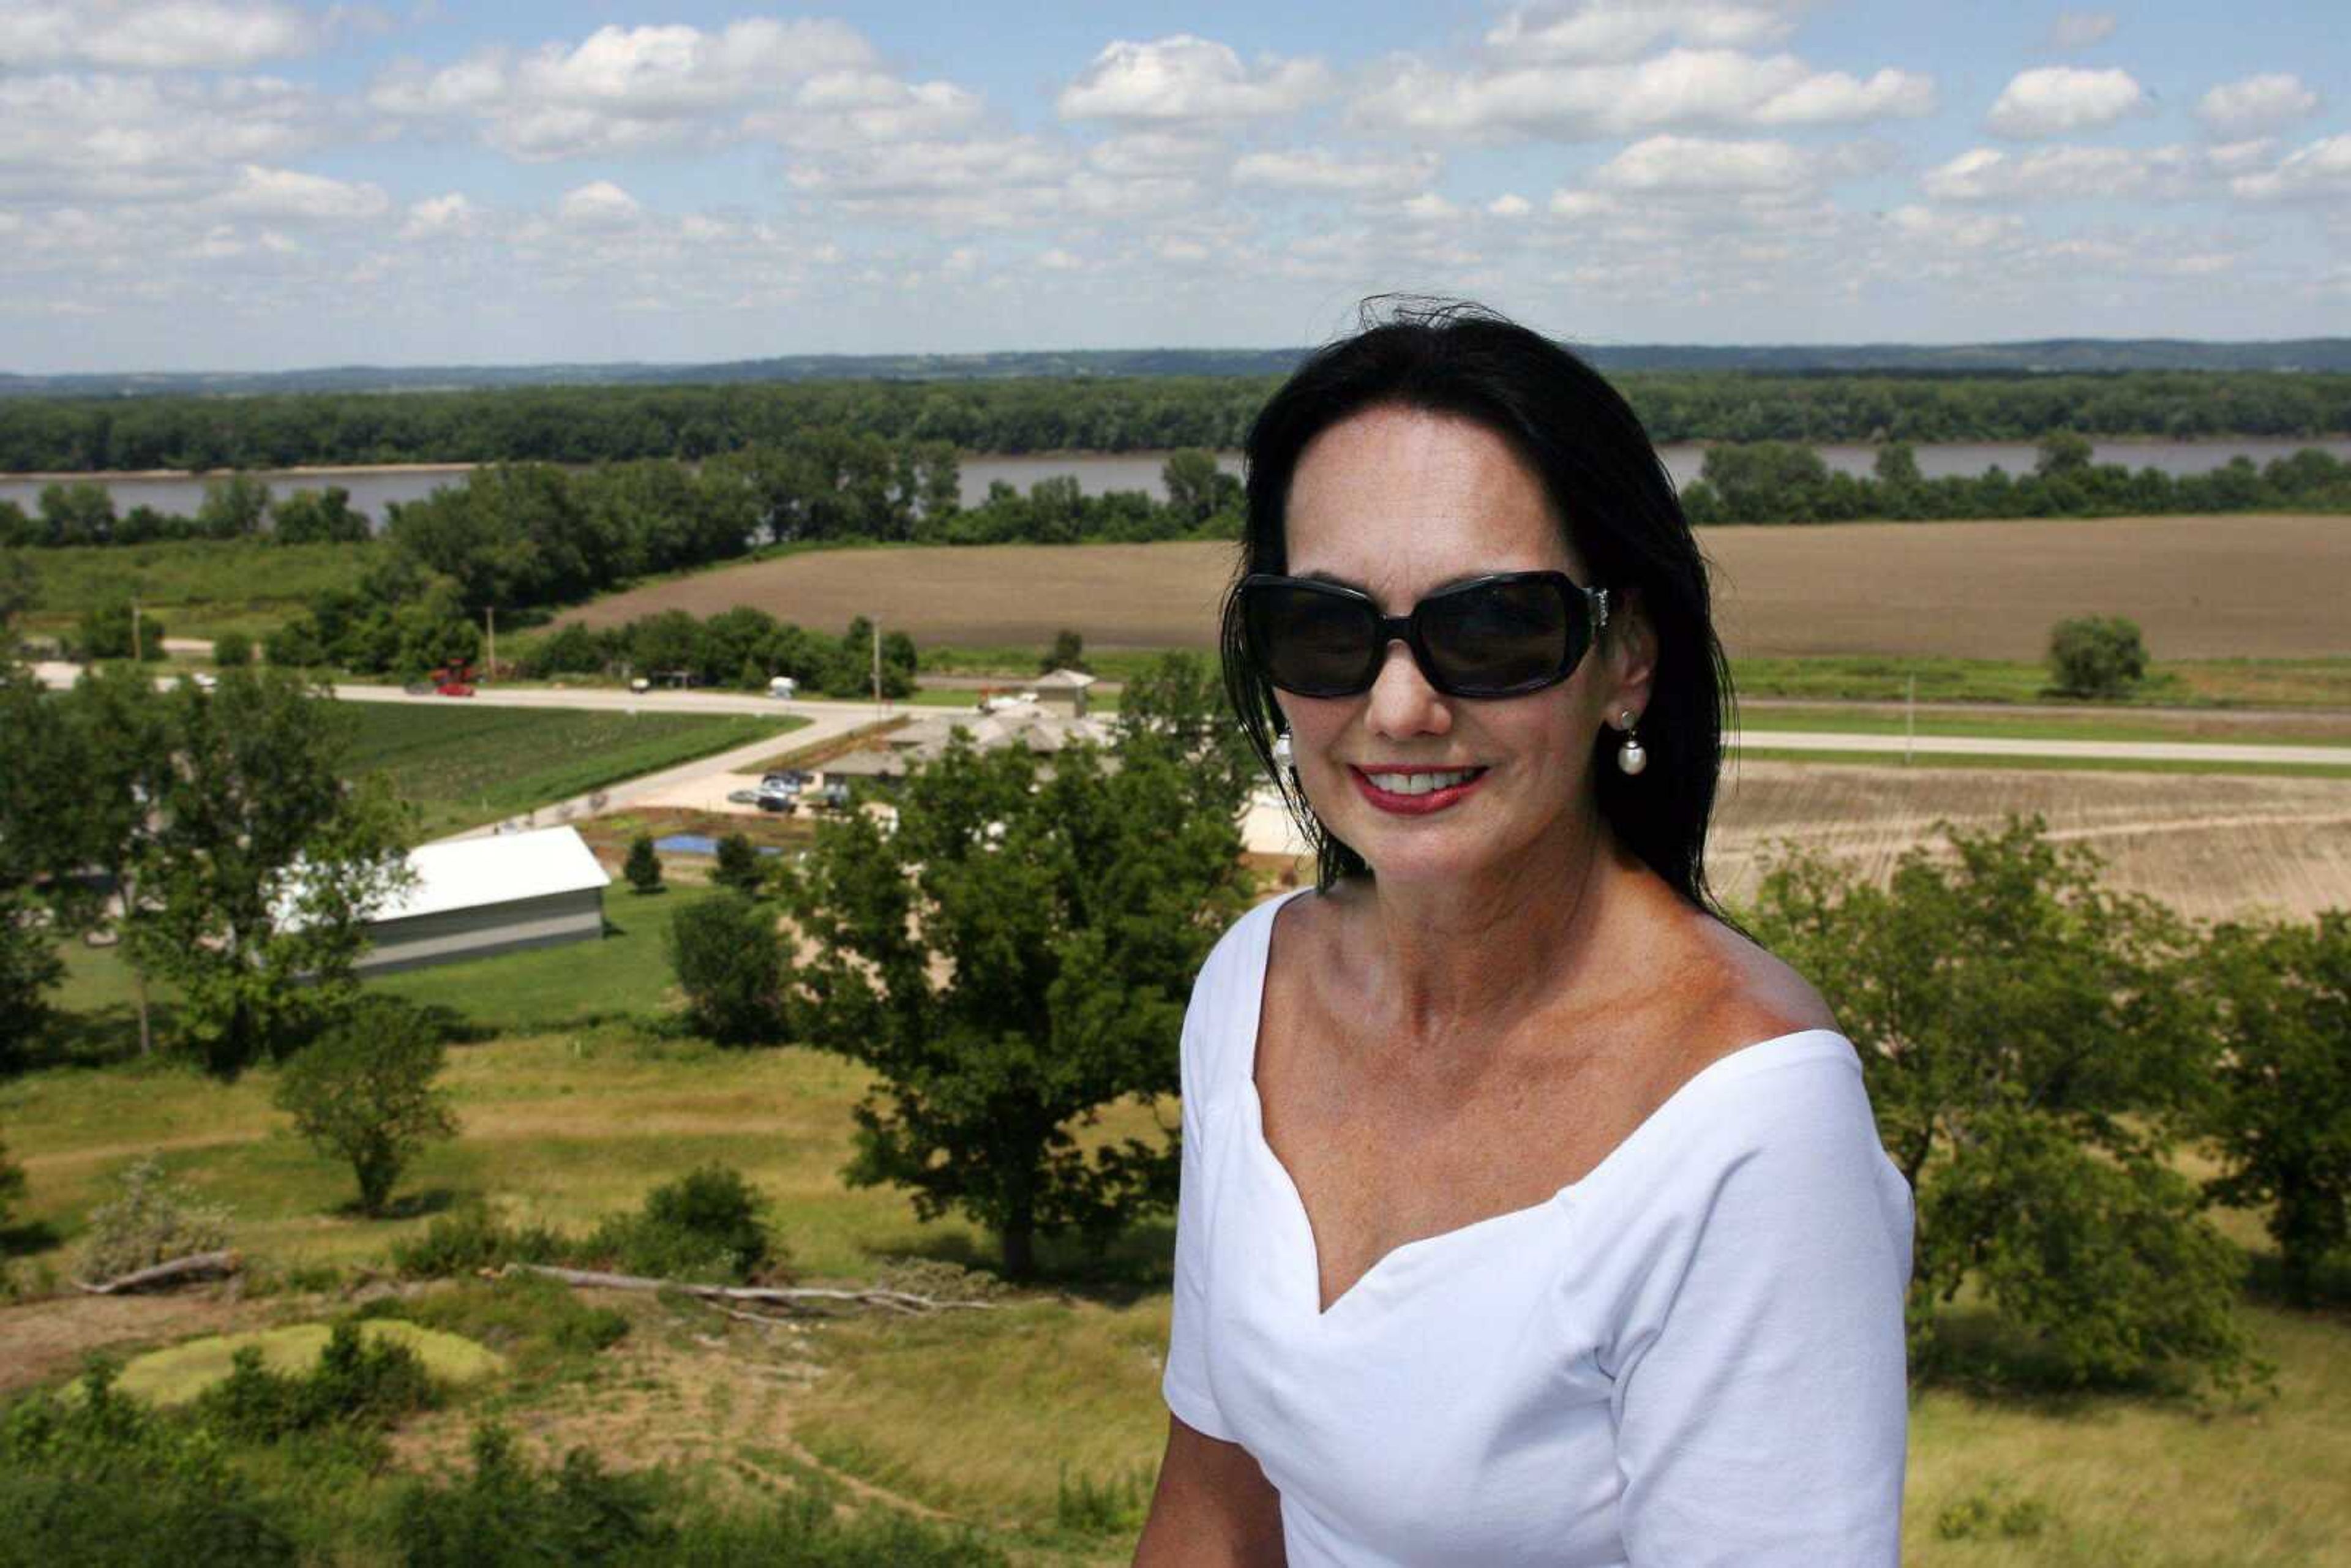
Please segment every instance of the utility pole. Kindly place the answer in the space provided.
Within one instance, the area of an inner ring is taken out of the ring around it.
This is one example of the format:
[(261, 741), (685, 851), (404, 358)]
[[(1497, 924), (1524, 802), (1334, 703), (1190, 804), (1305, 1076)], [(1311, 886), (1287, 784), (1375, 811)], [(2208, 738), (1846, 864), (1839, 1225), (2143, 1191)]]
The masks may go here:
[(495, 605), (486, 606), (487, 664), (486, 674), (488, 678), (496, 680), (497, 664), (496, 655)]
[(134, 596), (131, 601), (132, 622), (132, 632), (131, 656), (134, 664), (141, 662), (142, 650), (141, 634), (141, 612), (139, 600)]
[(879, 622), (877, 618), (871, 622), (872, 641), (872, 680), (874, 700), (878, 709), (883, 702), (879, 657)]
[(1912, 759), (1912, 745), (1915, 735), (1915, 718), (1916, 676), (1914, 672), (1907, 677), (1907, 688), (1906, 703), (1905, 766), (1909, 766)]

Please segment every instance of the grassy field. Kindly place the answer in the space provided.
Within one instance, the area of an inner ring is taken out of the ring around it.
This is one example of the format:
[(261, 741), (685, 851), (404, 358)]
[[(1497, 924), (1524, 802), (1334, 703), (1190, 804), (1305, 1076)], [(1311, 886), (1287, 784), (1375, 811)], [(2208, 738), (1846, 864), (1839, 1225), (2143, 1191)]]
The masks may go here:
[(794, 730), (809, 722), (802, 718), (477, 707), (452, 702), (444, 706), (350, 703), (356, 727), (349, 762), (353, 772), (385, 769), (402, 797), (419, 807), (426, 837), (523, 812), (640, 775)]
[(26, 629), (37, 634), (68, 631), (85, 611), (133, 596), (162, 621), (170, 636), (208, 638), (232, 629), (260, 634), (281, 624), (322, 590), (354, 588), (378, 556), (379, 546), (371, 543), (279, 545), (255, 540), (186, 540), (126, 547), (78, 547), (25, 551), (36, 572), (36, 595), (25, 616)]
[[(268, 1070), (226, 1085), (176, 1071), (41, 1071), (0, 1086), (0, 1124), (29, 1176), (18, 1236), (50, 1239), (33, 1256), (57, 1258), (114, 1169), (149, 1148), (207, 1197), (235, 1206), (241, 1246), (271, 1266), (362, 1263), (455, 1201), (481, 1197), (506, 1216), (579, 1228), (706, 1159), (735, 1163), (770, 1197), (772, 1221), (806, 1278), (864, 1279), (898, 1258), (986, 1261), (989, 1239), (960, 1218), (922, 1225), (898, 1192), (842, 1186), (862, 1072), (797, 1048), (731, 1052), (611, 1019), (591, 1027), (514, 1034), (455, 1050), (446, 1075), (465, 1134), (425, 1154), (403, 1182), (404, 1218), (369, 1223), (349, 1212), (350, 1173), (293, 1139), (268, 1103)], [(1166, 1429), (1156, 1387), (1167, 1328), (1168, 1226), (1156, 1220), (1097, 1255), (1065, 1242), (1046, 1247), (1047, 1286), (995, 1312), (830, 1321), (783, 1333), (730, 1322), (690, 1304), (611, 1296), (638, 1323), (630, 1339), (562, 1383), (497, 1383), (402, 1429), (402, 1461), (426, 1467), (456, 1456), (477, 1413), (495, 1408), (547, 1447), (584, 1441), (623, 1466), (658, 1458), (724, 1479), (786, 1451), (892, 1501), (983, 1524), (1027, 1563), (1124, 1563)], [(1914, 1406), (1905, 1561), (1916, 1563), (2325, 1564), (2350, 1532), (2351, 1328), (2338, 1315), (2291, 1313), (2256, 1302), (2246, 1309), (2261, 1351), (2279, 1363), (2279, 1397), (2203, 1406), (2165, 1395), (2077, 1395), (1959, 1385), (1923, 1389)], [(1938, 1524), (1976, 1499), (2038, 1502), (2045, 1520), (2032, 1539), (1946, 1539)], [(65, 1308), (0, 1307), (0, 1333), (64, 1375)], [(488, 964), (412, 977), (453, 1006), (481, 1007), (491, 985)], [(1149, 1132), (1148, 1114), (1128, 1105), (1088, 1136)], [(2257, 1249), (2255, 1216), (2223, 1211), (2224, 1230)], [(1072, 1522), (1068, 1490), (1081, 1483), (1097, 1497)]]
[[(1733, 685), (1742, 696), (1850, 702), (1943, 702), (2026, 705), (2059, 700), (2048, 691), (2048, 667), (2042, 661), (1850, 654), (1818, 654), (1789, 657), (1733, 657)], [(2351, 657), (2157, 659), (2141, 686), (2117, 707), (2180, 706), (2193, 707), (2302, 706), (2351, 708)]]

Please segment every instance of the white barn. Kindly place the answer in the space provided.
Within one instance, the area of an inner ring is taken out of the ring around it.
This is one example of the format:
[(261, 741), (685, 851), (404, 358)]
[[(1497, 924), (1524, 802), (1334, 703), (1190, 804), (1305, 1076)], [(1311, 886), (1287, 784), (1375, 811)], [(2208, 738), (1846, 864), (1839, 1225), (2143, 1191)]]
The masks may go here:
[(565, 826), (423, 845), (406, 857), (417, 878), (408, 893), (387, 903), (367, 925), (371, 948), (356, 966), (360, 974), (378, 974), (527, 948), (599, 939), (604, 929), (602, 898), (611, 878), (574, 828)]

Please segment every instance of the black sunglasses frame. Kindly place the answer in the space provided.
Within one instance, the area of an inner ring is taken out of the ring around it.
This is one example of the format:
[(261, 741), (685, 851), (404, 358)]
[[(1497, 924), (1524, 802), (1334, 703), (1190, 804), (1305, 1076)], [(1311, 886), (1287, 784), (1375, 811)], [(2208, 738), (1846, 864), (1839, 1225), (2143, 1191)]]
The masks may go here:
[[(1244, 579), (1239, 589), (1244, 635), (1253, 658), (1272, 685), (1303, 697), (1339, 697), (1361, 695), (1375, 683), (1389, 644), (1403, 640), (1429, 686), (1442, 694), (1458, 698), (1490, 699), (1524, 695), (1556, 685), (1571, 676), (1608, 622), (1609, 590), (1577, 583), (1562, 571), (1540, 570), (1486, 574), (1429, 594), (1401, 617), (1383, 614), (1371, 596), (1358, 590), (1320, 580), (1256, 572)], [(1565, 653), (1559, 666), (1539, 676), (1499, 688), (1454, 683), (1441, 673), (1426, 642), (1421, 617), (1431, 603), (1501, 585), (1540, 581), (1558, 592), (1567, 633)], [(1357, 679), (1348, 685), (1311, 689), (1284, 685), (1273, 677), (1270, 651), (1260, 643), (1258, 618), (1249, 612), (1250, 598), (1273, 590), (1307, 592), (1336, 599), (1361, 608), (1376, 632)]]

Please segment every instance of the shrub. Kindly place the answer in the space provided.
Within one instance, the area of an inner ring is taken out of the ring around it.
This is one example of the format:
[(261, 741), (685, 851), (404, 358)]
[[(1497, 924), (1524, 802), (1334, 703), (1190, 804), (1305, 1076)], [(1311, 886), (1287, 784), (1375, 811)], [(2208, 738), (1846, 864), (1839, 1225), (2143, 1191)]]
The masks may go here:
[(758, 1216), (760, 1195), (733, 1168), (713, 1164), (650, 1192), (640, 1212), (608, 1216), (587, 1245), (590, 1254), (611, 1260), (622, 1272), (700, 1283), (726, 1279), (742, 1282), (783, 1261), (783, 1249), (774, 1245)]
[(765, 883), (765, 873), (757, 851), (747, 835), (738, 832), (726, 835), (718, 842), (712, 881), (752, 899), (758, 896)]
[(642, 894), (661, 891), (664, 883), (662, 864), (650, 838), (642, 834), (632, 841), (622, 872), (635, 892)]
[(164, 1563), (198, 1568), (292, 1563), (299, 1560), (295, 1542), (275, 1513), (228, 1463), (218, 1437), (203, 1427), (166, 1418), (113, 1387), (118, 1368), (100, 1361), (84, 1372), (81, 1398), (70, 1404), (43, 1391), (19, 1402), (0, 1421), (0, 1565)]
[(2137, 685), (2145, 675), (2148, 658), (2137, 625), (2126, 618), (2083, 617), (2062, 621), (2053, 629), (2048, 657), (2054, 685), (2061, 694), (2095, 698), (2121, 697)]
[(91, 1211), (79, 1264), (82, 1278), (94, 1281), (114, 1279), (174, 1258), (225, 1249), (229, 1243), (232, 1216), (228, 1207), (199, 1202), (185, 1185), (169, 1180), (159, 1156), (150, 1154), (134, 1162), (120, 1175), (119, 1197)]
[(394, 1318), (463, 1336), (509, 1356), (520, 1371), (567, 1355), (592, 1355), (627, 1336), (631, 1320), (617, 1309), (587, 1305), (567, 1285), (537, 1275), (518, 1274), (470, 1282), (460, 1288), (412, 1298), (381, 1298), (360, 1308), (358, 1316)]
[(750, 899), (730, 893), (678, 912), (665, 937), (671, 964), (687, 1000), (688, 1018), (696, 1030), (721, 1043), (744, 1044), (772, 1038), (780, 1030), (779, 1009), (784, 983), (784, 962), (772, 915)]
[(213, 645), (213, 661), (216, 666), (225, 669), (249, 665), (253, 662), (254, 640), (246, 632), (235, 630), (224, 632), (214, 639)]
[(304, 1375), (287, 1375), (267, 1369), (257, 1346), (245, 1346), (234, 1354), (230, 1375), (206, 1389), (195, 1401), (199, 1417), (224, 1436), (242, 1442), (270, 1443), (293, 1434), (340, 1424), (379, 1429), (408, 1413), (434, 1407), (438, 1398), (423, 1363), (410, 1347), (394, 1340), (362, 1336), (357, 1320), (337, 1322), (317, 1364)]
[(425, 1141), (455, 1135), (460, 1128), (443, 1093), (432, 1087), (446, 1051), (431, 1021), (414, 1008), (391, 998), (371, 997), (356, 1005), (348, 1018), (296, 1055), (282, 1073), (273, 1102), (294, 1117), (297, 1130), (320, 1151), (350, 1160), (359, 1183), (362, 1212), (380, 1216), (402, 1168)]
[(511, 1431), (492, 1422), (476, 1427), (472, 1442), (473, 1474), (446, 1488), (414, 1482), (398, 1496), (392, 1529), (399, 1560), (410, 1568), (494, 1568), (504, 1564), (600, 1563), (645, 1560), (674, 1536), (675, 1527), (659, 1516), (664, 1478), (656, 1474), (607, 1474), (589, 1449), (574, 1448), (552, 1476), (541, 1476), (517, 1451)]
[(559, 1234), (541, 1225), (509, 1228), (499, 1223), (478, 1198), (435, 1218), (421, 1237), (394, 1242), (390, 1249), (393, 1268), (407, 1278), (442, 1278), (501, 1268), (509, 1262), (558, 1263), (567, 1255), (567, 1242)]
[(26, 1178), (22, 1167), (7, 1157), (5, 1143), (0, 1143), (0, 1226), (7, 1225), (13, 1218), (15, 1204), (25, 1191)]

